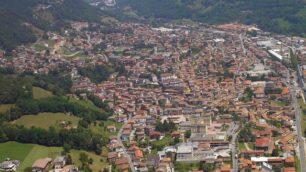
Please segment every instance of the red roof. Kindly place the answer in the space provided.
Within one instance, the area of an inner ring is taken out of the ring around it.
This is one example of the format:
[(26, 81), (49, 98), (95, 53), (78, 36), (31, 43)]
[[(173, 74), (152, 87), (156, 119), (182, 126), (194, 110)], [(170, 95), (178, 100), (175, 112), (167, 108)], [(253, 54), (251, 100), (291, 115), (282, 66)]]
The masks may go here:
[(269, 145), (270, 141), (270, 139), (268, 138), (257, 138), (255, 142), (255, 146), (258, 147), (267, 147)]
[(153, 131), (151, 132), (150, 133), (150, 137), (155, 136), (159, 137), (160, 135), (161, 137), (161, 133), (157, 131)]

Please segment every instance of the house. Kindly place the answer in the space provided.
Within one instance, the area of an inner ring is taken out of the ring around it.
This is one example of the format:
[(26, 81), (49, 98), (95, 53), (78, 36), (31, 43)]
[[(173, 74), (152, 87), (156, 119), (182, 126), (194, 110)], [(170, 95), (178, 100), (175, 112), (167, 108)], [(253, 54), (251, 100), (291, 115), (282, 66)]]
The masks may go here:
[(66, 158), (64, 156), (60, 156), (56, 158), (55, 158), (53, 162), (54, 167), (55, 171), (56, 172), (60, 172), (62, 170), (66, 163)]
[(63, 168), (60, 172), (79, 172), (78, 168), (76, 166), (72, 165), (68, 165), (64, 167)]
[(147, 157), (146, 165), (149, 167), (157, 167), (159, 163), (159, 156), (155, 155), (151, 155)]
[(34, 162), (32, 166), (32, 172), (48, 172), (48, 167), (50, 163), (53, 160), (50, 158), (42, 158), (44, 159), (39, 159)]
[(174, 172), (174, 168), (172, 162), (171, 164), (171, 159), (169, 158), (164, 158), (158, 165), (155, 171), (156, 172)]
[(179, 131), (175, 131), (171, 133), (171, 137), (174, 138), (180, 138), (181, 134)]
[(119, 170), (119, 171), (124, 172), (128, 172), (129, 167), (129, 163), (127, 158), (125, 157), (121, 157), (123, 158), (120, 158), (116, 160), (115, 164)]
[(108, 154), (108, 158), (107, 158), (110, 163), (114, 163), (119, 157), (117, 152), (109, 152)]
[(240, 151), (240, 153), (241, 157), (245, 157), (260, 156), (264, 156), (265, 151), (263, 150), (244, 150)]
[(114, 125), (111, 125), (107, 126), (107, 131), (113, 133), (111, 132), (116, 132), (116, 126)]
[[(78, 168), (76, 166), (72, 165), (67, 165), (63, 167), (64, 168), (59, 171), (61, 172), (79, 172)], [(53, 172), (52, 169), (51, 171)]]
[(184, 143), (186, 144), (182, 144), (178, 146), (177, 151), (177, 161), (182, 161), (191, 160), (193, 156), (193, 145), (191, 144)]
[(128, 117), (125, 115), (119, 115), (116, 117), (116, 121), (120, 123), (120, 122), (124, 122), (128, 120)]
[(1, 163), (0, 164), (0, 171), (17, 171), (18, 166), (19, 168), (20, 162), (17, 160), (9, 160), (5, 161)]
[(295, 160), (293, 156), (290, 156), (286, 158), (285, 161), (285, 166), (288, 167), (294, 167)]
[(271, 139), (267, 138), (263, 137), (264, 138), (257, 138), (255, 142), (255, 149), (258, 150), (262, 150), (267, 151), (269, 150), (270, 140)]
[(124, 130), (122, 133), (121, 137), (122, 141), (128, 141), (130, 137), (131, 131), (132, 130)]
[(220, 172), (231, 172), (231, 165), (229, 164), (223, 164), (221, 167)]
[(145, 163), (140, 163), (138, 164), (137, 164), (136, 168), (137, 172), (148, 172), (148, 169)]
[(296, 172), (296, 171), (294, 167), (285, 167), (283, 170), (283, 172)]
[(157, 131), (151, 131), (149, 135), (151, 139), (154, 139), (159, 140), (161, 136), (161, 133)]

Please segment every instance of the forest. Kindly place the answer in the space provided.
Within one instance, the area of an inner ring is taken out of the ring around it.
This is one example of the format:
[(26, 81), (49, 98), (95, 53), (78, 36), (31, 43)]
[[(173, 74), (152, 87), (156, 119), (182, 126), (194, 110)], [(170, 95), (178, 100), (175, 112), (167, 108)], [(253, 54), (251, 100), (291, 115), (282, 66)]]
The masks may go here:
[(112, 67), (104, 65), (90, 65), (84, 68), (80, 68), (79, 71), (80, 75), (90, 78), (91, 81), (95, 83), (100, 83), (102, 81), (106, 80), (111, 74), (115, 72), (115, 68), (114, 70)]
[[(19, 75), (6, 75), (0, 74), (0, 104), (13, 104), (15, 105), (5, 112), (0, 113), (0, 142), (13, 141), (24, 143), (31, 143), (49, 146), (62, 146), (65, 144), (75, 149), (82, 149), (96, 152), (97, 154), (101, 153), (101, 147), (107, 143), (107, 139), (100, 135), (93, 134), (89, 128), (89, 124), (98, 121), (106, 121), (112, 112), (105, 102), (103, 102), (95, 97), (94, 95), (90, 95), (89, 98), (98, 108), (90, 108), (75, 100), (71, 102), (70, 97), (64, 96), (64, 93), (50, 97), (35, 99), (33, 97), (33, 84), (37, 82), (33, 75), (27, 75), (23, 74)], [(55, 130), (53, 127), (48, 130), (33, 127), (29, 128), (16, 125), (11, 122), (25, 115), (35, 115), (42, 112), (50, 112), (54, 113), (58, 112), (67, 113), (79, 117), (81, 119), (77, 128)], [(52, 79), (52, 77), (48, 79), (48, 74), (44, 82), (46, 85), (50, 84), (57, 86)]]
[(156, 19), (154, 20), (146, 20), (156, 22), (157, 21), (181, 19), (190, 19), (210, 24), (233, 22), (238, 21), (247, 24), (256, 24), (262, 29), (273, 32), (285, 34), (289, 34), (304, 35), (306, 32), (306, 10), (305, 1), (299, 0), (243, 0), (225, 0), (227, 1), (219, 0), (147, 0), (143, 1), (135, 0), (122, 0), (118, 2), (118, 6), (122, 9), (126, 9), (127, 6), (131, 7), (139, 16), (143, 16), (146, 19)]
[(13, 49), (19, 45), (28, 43), (35, 42), (37, 37), (40, 36), (37, 30), (43, 31), (58, 31), (67, 26), (70, 20), (97, 22), (99, 21), (100, 11), (97, 9), (91, 6), (82, 0), (67, 0), (63, 1), (49, 0), (0, 0), (1, 5), (0, 10), (0, 21), (1, 25), (0, 30), (0, 49), (4, 49), (9, 51)]

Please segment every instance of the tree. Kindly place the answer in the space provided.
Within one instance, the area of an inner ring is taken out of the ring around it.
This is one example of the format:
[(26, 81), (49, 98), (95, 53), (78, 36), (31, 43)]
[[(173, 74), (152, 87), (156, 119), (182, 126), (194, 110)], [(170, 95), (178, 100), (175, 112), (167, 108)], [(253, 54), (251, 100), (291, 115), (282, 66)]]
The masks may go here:
[(232, 113), (232, 117), (233, 121), (240, 121), (240, 120), (239, 116), (235, 113)]
[(80, 68), (79, 71), (80, 75), (90, 78), (91, 81), (97, 83), (99, 83), (107, 79), (111, 74), (115, 72), (115, 71), (112, 67), (104, 65), (95, 65), (93, 66), (91, 65), (84, 68)]
[(175, 123), (171, 122), (173, 121), (167, 122), (167, 120), (166, 120), (162, 123), (159, 121), (157, 121), (156, 127), (156, 131), (165, 132), (169, 132), (174, 131), (176, 130), (176, 126)]
[(207, 172), (205, 171), (209, 172), (212, 172), (215, 168), (215, 164), (205, 163), (201, 163), (199, 169), (204, 171)]
[(180, 140), (178, 137), (175, 137), (173, 141), (175, 146), (177, 144), (181, 141)]
[(280, 153), (280, 150), (277, 145), (275, 149), (273, 149), (272, 154), (272, 156), (277, 157), (278, 157)]
[(250, 124), (248, 124), (239, 132), (238, 136), (238, 140), (242, 142), (251, 142), (255, 141), (255, 137), (252, 133), (251, 131), (251, 127)]
[(189, 130), (185, 131), (185, 135), (184, 133), (186, 139), (189, 139), (191, 135), (191, 130)]
[(66, 158), (66, 163), (67, 165), (71, 165), (73, 163), (72, 158), (70, 154), (68, 154)]
[(80, 156), (79, 161), (80, 159), (82, 166), (81, 164), (81, 169), (85, 171), (86, 172), (90, 172), (92, 171), (90, 167), (88, 167), (90, 166), (88, 165), (93, 163), (93, 159), (88, 157), (88, 155), (86, 153), (82, 152), (81, 151)]
[(89, 160), (88, 155), (86, 153), (82, 152), (81, 152), (79, 156), (79, 160), (80, 160), (82, 164), (87, 164)]
[(69, 153), (71, 149), (71, 147), (68, 143), (64, 143), (63, 148), (65, 154)]

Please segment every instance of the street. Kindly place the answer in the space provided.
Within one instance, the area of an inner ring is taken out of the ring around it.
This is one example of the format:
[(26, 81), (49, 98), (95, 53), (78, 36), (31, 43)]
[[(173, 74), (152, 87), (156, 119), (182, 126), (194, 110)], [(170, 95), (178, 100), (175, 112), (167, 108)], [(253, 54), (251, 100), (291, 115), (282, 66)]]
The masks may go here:
[(130, 156), (127, 152), (126, 150), (127, 150), (121, 139), (122, 132), (124, 124), (120, 129), (117, 136), (117, 139), (119, 143), (123, 148), (124, 157), (127, 157), (128, 159), (129, 165), (132, 172), (136, 172), (134, 165)]
[(237, 149), (236, 142), (239, 131), (236, 130), (239, 128), (239, 125), (235, 124), (236, 123), (231, 123), (231, 124), (228, 130), (227, 131), (227, 135), (232, 137), (231, 140), (230, 145), (230, 149), (232, 154), (232, 158), (233, 172), (238, 172), (238, 158), (236, 157), (237, 151)]
[(295, 112), (296, 121), (297, 129), (298, 144), (299, 150), (299, 155), (301, 168), (301, 172), (306, 172), (305, 157), (305, 151), (304, 146), (303, 133), (301, 130), (301, 115), (302, 115), (300, 107), (297, 99), (295, 94), (298, 89), (298, 88), (293, 85), (288, 85), (290, 84), (286, 85), (289, 87), (291, 96), (292, 98), (292, 102)]

